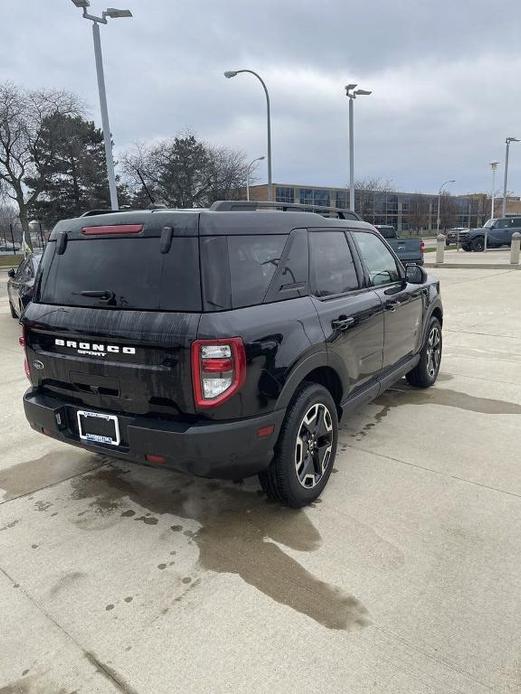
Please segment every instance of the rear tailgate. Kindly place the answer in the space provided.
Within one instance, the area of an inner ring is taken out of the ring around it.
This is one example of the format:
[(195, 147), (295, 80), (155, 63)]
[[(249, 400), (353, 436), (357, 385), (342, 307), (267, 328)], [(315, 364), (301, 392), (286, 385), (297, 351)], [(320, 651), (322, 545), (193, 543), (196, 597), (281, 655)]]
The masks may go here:
[(77, 405), (129, 414), (183, 416), (194, 412), (190, 363), (190, 346), (196, 336), (201, 310), (201, 295), (199, 262), (198, 214), (139, 212), (64, 221), (56, 227), (46, 248), (36, 283), (35, 299), (23, 316), (31, 383), (49, 394), (66, 396), (68, 401)]
[(190, 345), (195, 338), (200, 317), (199, 313), (161, 313), (130, 311), (121, 312), (90, 308), (70, 307), (58, 309), (54, 306), (32, 303), (27, 310), (24, 319), (27, 355), (32, 385), (49, 394), (60, 395), (74, 404), (118, 413), (180, 415), (194, 412), (190, 364)]

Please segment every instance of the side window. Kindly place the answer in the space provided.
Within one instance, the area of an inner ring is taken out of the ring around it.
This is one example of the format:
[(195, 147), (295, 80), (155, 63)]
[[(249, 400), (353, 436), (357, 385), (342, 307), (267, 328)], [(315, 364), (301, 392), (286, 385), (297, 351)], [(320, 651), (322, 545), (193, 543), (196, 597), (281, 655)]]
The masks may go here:
[(359, 288), (359, 284), (355, 266), (344, 231), (318, 231), (309, 233), (311, 270), (310, 276), (313, 294), (318, 297), (324, 297), (341, 294)]
[(502, 229), (509, 228), (511, 225), (510, 219), (500, 219), (494, 226), (496, 227), (494, 228)]
[(274, 276), (268, 293), (265, 300), (269, 302), (285, 300), (307, 295), (308, 269), (308, 237), (307, 230), (301, 229), (292, 232), (282, 255), (280, 264)]
[(354, 231), (352, 233), (357, 243), (363, 260), (368, 270), (370, 281), (373, 286), (377, 286), (391, 283), (399, 280), (400, 276), (395, 259), (383, 242), (376, 234)]
[(229, 265), (231, 280), (232, 306), (235, 308), (258, 304), (263, 302), (275, 272), (278, 266), (287, 239), (287, 235), (261, 235), (243, 236), (228, 236)]

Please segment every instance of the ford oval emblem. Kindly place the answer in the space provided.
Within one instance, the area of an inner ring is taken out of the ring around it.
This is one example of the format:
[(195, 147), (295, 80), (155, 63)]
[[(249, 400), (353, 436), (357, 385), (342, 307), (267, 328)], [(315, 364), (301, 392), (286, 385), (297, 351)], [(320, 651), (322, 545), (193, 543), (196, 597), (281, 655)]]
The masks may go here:
[(45, 367), (42, 361), (38, 360), (36, 360), (32, 362), (33, 367), (38, 370), (43, 370)]

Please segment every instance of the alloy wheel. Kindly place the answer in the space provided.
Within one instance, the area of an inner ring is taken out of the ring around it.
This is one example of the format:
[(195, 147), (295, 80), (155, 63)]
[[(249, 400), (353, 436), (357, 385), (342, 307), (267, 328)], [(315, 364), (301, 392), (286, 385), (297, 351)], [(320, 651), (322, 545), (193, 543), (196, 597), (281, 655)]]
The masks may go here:
[(427, 346), (427, 372), (430, 378), (434, 378), (438, 371), (441, 359), (441, 336), (439, 327), (436, 325), (431, 328), (428, 339)]
[(323, 403), (316, 403), (310, 407), (304, 416), (299, 427), (295, 447), (295, 467), (298, 479), (301, 485), (307, 489), (313, 488), (320, 482), (330, 463), (333, 444), (333, 421), (329, 409)]

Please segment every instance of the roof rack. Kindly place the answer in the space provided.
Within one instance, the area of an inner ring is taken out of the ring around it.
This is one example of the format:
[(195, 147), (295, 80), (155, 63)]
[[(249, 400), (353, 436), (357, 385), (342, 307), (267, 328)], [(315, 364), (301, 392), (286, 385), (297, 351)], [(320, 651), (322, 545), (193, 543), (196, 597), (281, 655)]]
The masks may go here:
[(210, 210), (215, 211), (260, 211), (265, 210), (288, 211), (310, 212), (319, 214), (326, 217), (355, 220), (361, 221), (360, 215), (351, 210), (342, 208), (294, 203), (288, 203), (261, 201), (226, 201), (216, 201), (211, 205)]

